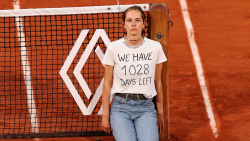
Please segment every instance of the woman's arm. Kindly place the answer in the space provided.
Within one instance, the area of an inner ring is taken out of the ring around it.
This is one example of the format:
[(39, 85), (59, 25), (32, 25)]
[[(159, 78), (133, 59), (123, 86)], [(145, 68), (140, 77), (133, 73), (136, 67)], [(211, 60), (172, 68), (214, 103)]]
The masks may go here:
[(155, 84), (157, 93), (156, 97), (157, 111), (158, 114), (163, 114), (163, 93), (161, 80), (162, 64), (161, 62), (160, 64), (158, 64), (156, 65), (155, 80)]
[(104, 80), (103, 87), (102, 98), (103, 112), (103, 116), (109, 116), (109, 108), (110, 96), (110, 92), (112, 80), (113, 68), (113, 66), (105, 65)]
[(103, 130), (107, 133), (110, 133), (110, 129), (109, 116), (109, 108), (110, 96), (110, 92), (112, 80), (113, 68), (113, 66), (105, 65), (104, 80), (102, 96), (103, 115), (102, 122), (102, 126)]
[(161, 79), (162, 67), (162, 63), (156, 65), (155, 76), (155, 85), (157, 93), (156, 98), (157, 113), (158, 121), (157, 120), (158, 124), (160, 134), (163, 129), (164, 131), (164, 124), (163, 109), (163, 93)]

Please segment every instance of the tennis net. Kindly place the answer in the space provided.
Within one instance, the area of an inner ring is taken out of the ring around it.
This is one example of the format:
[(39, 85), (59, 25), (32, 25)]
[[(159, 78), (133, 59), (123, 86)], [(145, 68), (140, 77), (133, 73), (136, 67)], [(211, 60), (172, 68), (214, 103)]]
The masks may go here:
[[(101, 129), (101, 105), (102, 101), (101, 97), (102, 85), (102, 81), (104, 73), (104, 68), (100, 60), (101, 60), (110, 41), (117, 40), (125, 35), (122, 23), (122, 10), (132, 5), (122, 5), (118, 6), (103, 6), (62, 8), (40, 9), (1, 10), (0, 15), (0, 105), (0, 138), (19, 138), (42, 137), (73, 136), (98, 135), (106, 135)], [(148, 23), (148, 4), (140, 4), (146, 15), (146, 19)], [(145, 26), (146, 31), (145, 36), (148, 37), (148, 24)]]

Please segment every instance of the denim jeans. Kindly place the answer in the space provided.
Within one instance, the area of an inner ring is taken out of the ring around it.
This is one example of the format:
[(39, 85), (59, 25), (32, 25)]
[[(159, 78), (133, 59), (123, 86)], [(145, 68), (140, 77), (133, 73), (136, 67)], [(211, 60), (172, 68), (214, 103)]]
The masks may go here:
[(159, 139), (158, 135), (157, 118), (154, 102), (153, 104), (152, 99), (142, 100), (137, 100), (137, 101), (124, 98), (116, 96), (114, 96), (113, 102), (112, 102), (110, 110), (110, 120), (111, 126), (113, 130), (113, 134), (116, 140), (117, 141), (158, 141)]

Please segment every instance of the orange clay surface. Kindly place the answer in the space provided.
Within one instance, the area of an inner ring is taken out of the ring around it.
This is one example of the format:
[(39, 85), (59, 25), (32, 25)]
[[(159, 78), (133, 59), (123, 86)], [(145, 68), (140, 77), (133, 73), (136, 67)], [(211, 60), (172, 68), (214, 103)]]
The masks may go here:
[[(250, 12), (249, 10), (250, 4), (249, 0), (234, 1), (232, 0), (188, 0), (189, 11), (195, 32), (194, 32), (200, 55), (208, 88), (213, 111), (219, 126), (219, 137), (215, 140), (209, 125), (209, 121), (204, 104), (189, 44), (181, 10), (180, 5), (178, 0), (143, 0), (120, 0), (120, 4), (149, 3), (157, 3), (162, 2), (166, 3), (169, 9), (174, 26), (170, 28), (169, 49), (169, 93), (170, 97), (169, 101), (170, 105), (170, 124), (171, 141), (178, 141), (246, 141), (250, 140), (250, 98), (249, 94), (250, 88), (250, 32)], [(73, 0), (69, 1), (65, 0), (20, 0), (21, 8), (41, 8), (62, 7), (83, 6), (106, 5), (115, 5), (117, 0), (102, 1), (104, 0), (91, 0), (87, 1), (81, 0)], [(68, 141), (72, 140), (91, 141), (95, 141), (98, 137), (79, 137), (77, 138), (65, 138), (39, 139), (40, 141)], [(13, 9), (12, 0), (2, 0), (0, 3), (0, 9)], [(101, 141), (110, 141), (115, 140), (111, 137), (105, 137)], [(22, 139), (29, 141), (37, 141), (37, 139)], [(14, 140), (5, 140), (8, 141), (16, 141)]]

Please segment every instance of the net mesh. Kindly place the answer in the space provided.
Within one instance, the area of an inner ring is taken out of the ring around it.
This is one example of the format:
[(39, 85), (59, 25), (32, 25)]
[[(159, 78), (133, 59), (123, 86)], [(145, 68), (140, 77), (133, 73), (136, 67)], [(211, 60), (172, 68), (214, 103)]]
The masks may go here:
[[(88, 99), (73, 73), (73, 71), (92, 37), (97, 29), (104, 29), (111, 41), (117, 40), (125, 35), (122, 20), (122, 13), (113, 12), (115, 13), (72, 14), (59, 15), (20, 16), (18, 22), (17, 17), (0, 17), (0, 105), (0, 138), (25, 138), (32, 135), (41, 136), (63, 136), (72, 134), (83, 135), (103, 135), (101, 128), (101, 116), (97, 115), (101, 106), (101, 97), (91, 115), (83, 115), (68, 88), (59, 73), (59, 72), (76, 41), (80, 33), (84, 29), (89, 29), (88, 33), (69, 68), (67, 74), (87, 107), (92, 99), (104, 75), (104, 69), (95, 51), (98, 45), (104, 54), (106, 50), (106, 46), (101, 38), (99, 38), (86, 62), (81, 71), (83, 77), (92, 93), (90, 99)], [(20, 33), (16, 28), (23, 29), (25, 40), (20, 39)], [(145, 25), (146, 32), (144, 36), (148, 37), (148, 24)], [(25, 70), (27, 66), (30, 68), (30, 77)], [(22, 23), (22, 27), (17, 27), (16, 22)], [(148, 12), (145, 12), (147, 23), (148, 23)], [(27, 55), (22, 48), (25, 44)], [(25, 56), (27, 60), (24, 60)]]

